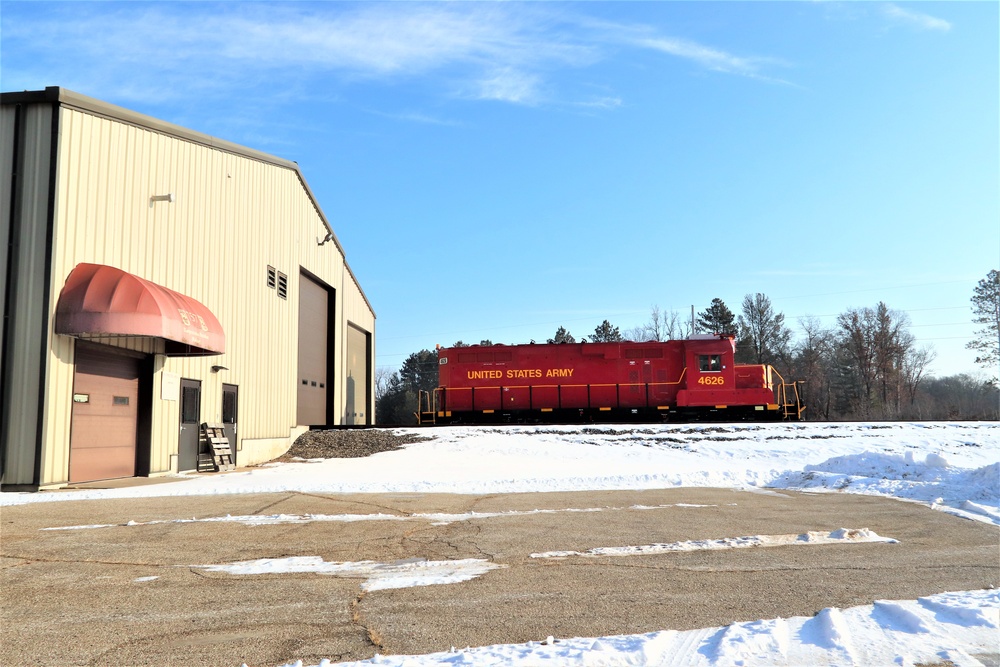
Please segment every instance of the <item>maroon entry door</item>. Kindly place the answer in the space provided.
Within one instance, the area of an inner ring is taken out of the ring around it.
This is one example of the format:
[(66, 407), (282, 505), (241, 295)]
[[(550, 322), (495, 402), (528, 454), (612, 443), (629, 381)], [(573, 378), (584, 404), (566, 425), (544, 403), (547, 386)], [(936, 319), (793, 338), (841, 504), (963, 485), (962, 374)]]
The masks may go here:
[(95, 346), (78, 344), (76, 350), (70, 448), (69, 482), (81, 482), (134, 476), (136, 472), (136, 450), (139, 395), (140, 359)]

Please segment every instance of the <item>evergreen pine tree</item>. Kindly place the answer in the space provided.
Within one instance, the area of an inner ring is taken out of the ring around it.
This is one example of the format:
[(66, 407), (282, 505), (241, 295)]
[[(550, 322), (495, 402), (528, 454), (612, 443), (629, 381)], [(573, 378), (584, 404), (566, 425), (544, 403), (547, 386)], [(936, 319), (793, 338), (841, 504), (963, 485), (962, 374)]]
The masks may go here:
[(735, 314), (730, 310), (722, 300), (718, 298), (714, 298), (707, 309), (698, 314), (697, 321), (698, 326), (702, 333), (724, 333), (735, 334), (737, 329)]
[[(967, 349), (978, 352), (975, 362), (995, 374), (1000, 363), (1000, 271), (993, 269), (976, 285), (972, 299), (973, 311), (976, 316), (973, 321), (982, 328), (977, 329), (975, 339), (966, 344)], [(999, 379), (996, 375), (993, 379), (994, 385)]]
[(618, 327), (611, 325), (608, 320), (604, 320), (595, 330), (594, 334), (590, 338), (591, 342), (621, 342), (623, 338)]
[(553, 338), (548, 339), (547, 343), (551, 344), (570, 343), (576, 342), (575, 339), (564, 327), (560, 326), (557, 330)]

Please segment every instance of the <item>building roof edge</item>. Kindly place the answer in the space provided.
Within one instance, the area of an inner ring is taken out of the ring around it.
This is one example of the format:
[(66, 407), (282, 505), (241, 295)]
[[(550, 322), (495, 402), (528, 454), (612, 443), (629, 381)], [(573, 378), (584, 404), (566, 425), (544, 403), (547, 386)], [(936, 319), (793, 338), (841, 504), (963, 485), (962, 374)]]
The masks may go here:
[(44, 90), (0, 93), (0, 105), (31, 104), (48, 103), (62, 105), (150, 130), (295, 171), (299, 180), (344, 260), (344, 265), (369, 308), (374, 316), (374, 309), (349, 265), (344, 249), (297, 163), (283, 158), (200, 132), (57, 86), (48, 86)]

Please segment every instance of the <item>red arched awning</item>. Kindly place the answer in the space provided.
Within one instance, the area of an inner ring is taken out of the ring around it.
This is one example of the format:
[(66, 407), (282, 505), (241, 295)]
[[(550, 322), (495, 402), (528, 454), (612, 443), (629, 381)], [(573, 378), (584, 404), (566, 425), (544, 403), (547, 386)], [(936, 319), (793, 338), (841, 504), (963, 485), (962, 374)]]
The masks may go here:
[(71, 272), (60, 294), (56, 310), (55, 333), (83, 338), (126, 337), (149, 337), (163, 339), (165, 343), (165, 354), (169, 356), (205, 356), (225, 353), (225, 334), (218, 320), (208, 308), (194, 299), (111, 266), (80, 263)]

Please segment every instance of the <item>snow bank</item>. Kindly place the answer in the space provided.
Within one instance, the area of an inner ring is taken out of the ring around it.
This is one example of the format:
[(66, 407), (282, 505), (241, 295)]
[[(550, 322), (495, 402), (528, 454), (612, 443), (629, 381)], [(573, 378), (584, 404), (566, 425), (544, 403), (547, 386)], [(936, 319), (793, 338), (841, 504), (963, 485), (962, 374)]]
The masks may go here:
[[(569, 667), (656, 665), (664, 667), (715, 667), (741, 665), (889, 665), (944, 664), (969, 667), (996, 664), (1000, 657), (997, 640), (1000, 629), (1000, 595), (995, 589), (940, 594), (909, 601), (877, 601), (873, 604), (845, 609), (827, 608), (812, 617), (777, 618), (688, 631), (664, 631), (645, 634), (592, 638), (553, 639), (514, 645), (497, 645), (418, 656), (377, 656), (369, 660), (339, 663), (340, 667), (379, 665), (385, 667), (420, 667), (429, 666), (524, 667), (542, 665)], [(301, 661), (284, 667), (305, 667)], [(315, 667), (331, 667), (327, 660)]]
[(865, 452), (860, 454), (838, 456), (818, 464), (806, 465), (802, 471), (784, 473), (769, 483), (770, 487), (790, 489), (817, 489), (886, 496), (919, 501), (935, 508), (976, 520), (1000, 524), (1000, 513), (997, 508), (1000, 503), (1000, 462), (973, 469), (959, 468), (949, 465), (944, 457), (936, 453), (928, 453), (924, 461), (918, 461), (910, 451), (903, 456), (878, 452)]

